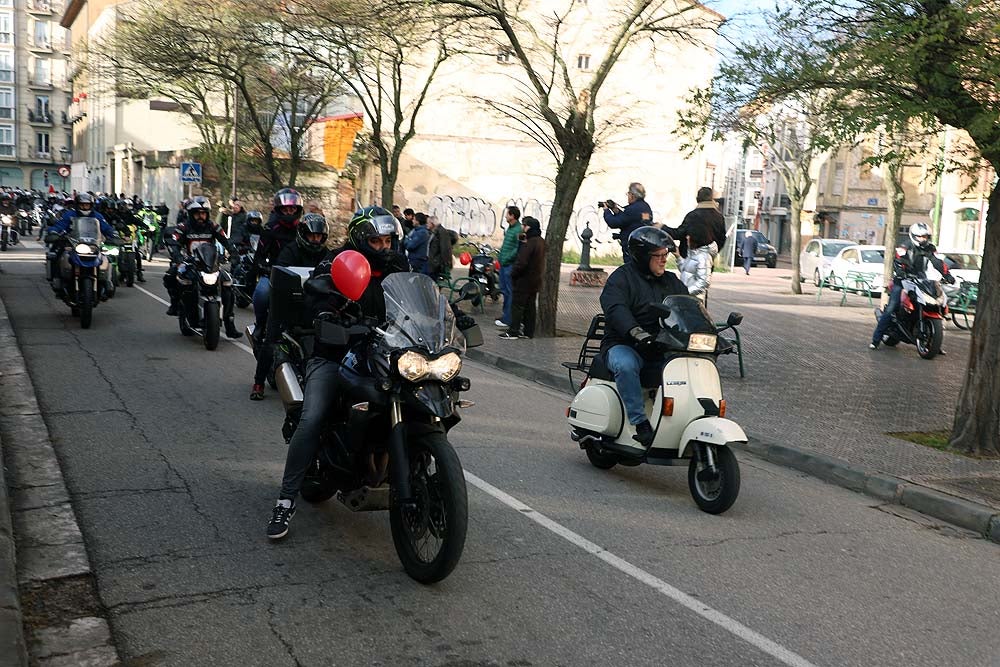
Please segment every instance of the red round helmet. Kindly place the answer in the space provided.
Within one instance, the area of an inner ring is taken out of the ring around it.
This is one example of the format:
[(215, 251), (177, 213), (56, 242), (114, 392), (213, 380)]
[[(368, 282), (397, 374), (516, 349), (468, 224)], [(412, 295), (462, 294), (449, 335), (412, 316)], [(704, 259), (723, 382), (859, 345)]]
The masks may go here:
[(470, 253), (466, 251), (467, 252), (462, 252), (459, 256), (459, 260), (462, 265), (465, 266), (469, 265), (472, 261), (472, 257)]

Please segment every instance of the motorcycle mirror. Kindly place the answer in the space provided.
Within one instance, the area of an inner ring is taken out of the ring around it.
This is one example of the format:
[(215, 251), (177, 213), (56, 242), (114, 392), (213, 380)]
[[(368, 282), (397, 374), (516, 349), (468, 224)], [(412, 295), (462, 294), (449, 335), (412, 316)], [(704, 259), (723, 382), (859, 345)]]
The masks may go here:
[(727, 319), (727, 325), (731, 327), (736, 326), (742, 323), (743, 319), (743, 315), (738, 312), (731, 312)]

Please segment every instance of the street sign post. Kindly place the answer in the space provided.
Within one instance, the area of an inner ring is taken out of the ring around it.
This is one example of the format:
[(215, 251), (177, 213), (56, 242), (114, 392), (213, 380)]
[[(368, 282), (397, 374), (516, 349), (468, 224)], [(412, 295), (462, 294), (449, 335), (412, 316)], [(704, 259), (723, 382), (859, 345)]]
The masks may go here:
[(196, 183), (200, 184), (202, 181), (202, 167), (201, 163), (195, 162), (182, 162), (180, 170), (180, 178), (182, 183), (187, 184), (187, 196), (191, 197), (191, 186)]
[(64, 193), (66, 190), (66, 179), (71, 175), (71, 168), (67, 165), (63, 165), (58, 168), (58, 173), (62, 180), (62, 189)]

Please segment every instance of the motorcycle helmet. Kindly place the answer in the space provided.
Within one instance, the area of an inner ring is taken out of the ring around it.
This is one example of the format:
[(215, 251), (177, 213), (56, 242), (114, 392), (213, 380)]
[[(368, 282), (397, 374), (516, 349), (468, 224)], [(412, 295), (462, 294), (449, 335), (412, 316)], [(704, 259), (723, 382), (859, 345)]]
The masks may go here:
[[(351, 248), (360, 252), (369, 260), (374, 270), (379, 271), (383, 270), (398, 246), (398, 221), (384, 208), (377, 206), (371, 206), (358, 210), (354, 215), (348, 226), (347, 234), (348, 238), (347, 245)], [(371, 238), (376, 238), (389, 236), (391, 241), (390, 248), (374, 249), (369, 242)]]
[(923, 248), (929, 244), (931, 235), (931, 230), (928, 224), (920, 222), (912, 224), (909, 229), (909, 236), (912, 243), (916, 246)]
[(117, 201), (116, 207), (119, 212), (131, 212), (131, 207), (128, 201), (129, 200), (121, 199)]
[[(286, 227), (294, 227), (304, 209), (302, 196), (294, 188), (283, 188), (276, 193), (273, 200), (273, 204), (275, 217), (278, 223)], [(286, 213), (282, 211), (282, 207), (295, 207), (294, 213)]]
[[(186, 207), (188, 218), (191, 222), (207, 222), (209, 219), (211, 207), (210, 202), (205, 196), (196, 196), (190, 200)], [(193, 214), (197, 211), (204, 211), (205, 215), (204, 219), (200, 221), (195, 218)]]
[(95, 207), (94, 197), (87, 193), (78, 193), (74, 199), (73, 205), (78, 215), (85, 216), (92, 214)]
[(246, 225), (251, 228), (256, 227), (261, 227), (263, 224), (263, 217), (260, 211), (253, 210), (248, 212), (246, 216)]
[(628, 237), (628, 252), (638, 269), (644, 273), (648, 273), (650, 254), (659, 249), (667, 249), (669, 253), (674, 251), (675, 247), (674, 241), (670, 234), (663, 230), (652, 226), (642, 226), (633, 231)]
[(311, 255), (317, 255), (326, 250), (325, 246), (328, 236), (326, 219), (320, 214), (310, 213), (303, 216), (296, 228), (296, 242), (302, 250)]

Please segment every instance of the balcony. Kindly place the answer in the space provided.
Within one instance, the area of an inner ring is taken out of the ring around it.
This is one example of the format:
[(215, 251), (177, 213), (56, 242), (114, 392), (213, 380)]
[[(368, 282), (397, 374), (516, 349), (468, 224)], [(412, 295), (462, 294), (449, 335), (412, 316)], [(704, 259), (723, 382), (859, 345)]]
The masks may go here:
[(51, 3), (47, 0), (26, 0), (26, 9), (29, 13), (43, 15), (50, 15), (52, 11)]
[(29, 123), (36, 124), (53, 125), (53, 119), (52, 115), (49, 111), (41, 112), (36, 110), (28, 109), (28, 119)]
[(46, 39), (40, 39), (32, 37), (28, 41), (28, 49), (34, 52), (39, 52), (52, 53), (52, 45), (50, 40)]
[(51, 160), (52, 156), (51, 152), (49, 151), (36, 150), (32, 152), (32, 157), (43, 160)]
[(29, 87), (35, 88), (46, 89), (51, 89), (53, 85), (51, 78), (38, 78), (34, 76), (28, 76), (28, 83)]

